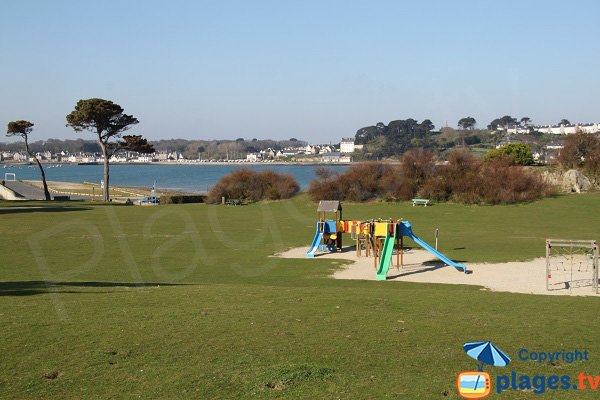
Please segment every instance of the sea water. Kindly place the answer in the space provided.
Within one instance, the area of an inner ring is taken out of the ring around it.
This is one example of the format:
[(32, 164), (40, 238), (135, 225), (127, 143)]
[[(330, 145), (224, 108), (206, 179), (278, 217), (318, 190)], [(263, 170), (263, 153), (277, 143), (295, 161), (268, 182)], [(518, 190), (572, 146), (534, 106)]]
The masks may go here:
[[(311, 181), (316, 178), (315, 172), (317, 168), (323, 167), (336, 172), (342, 172), (348, 167), (343, 165), (318, 165), (254, 164), (250, 165), (238, 164), (176, 164), (172, 165), (156, 164), (110, 164), (110, 184), (117, 186), (140, 187), (150, 187), (156, 182), (157, 189), (182, 191), (196, 193), (203, 193), (208, 191), (220, 178), (234, 170), (244, 168), (257, 171), (272, 170), (279, 173), (285, 173), (294, 176), (302, 189), (306, 189)], [(48, 164), (44, 164), (47, 181), (78, 182), (91, 182), (99, 185), (103, 175), (103, 165)], [(17, 180), (41, 180), (40, 173), (36, 165), (5, 165), (0, 166), (1, 179), (4, 179), (4, 173), (14, 173)]]

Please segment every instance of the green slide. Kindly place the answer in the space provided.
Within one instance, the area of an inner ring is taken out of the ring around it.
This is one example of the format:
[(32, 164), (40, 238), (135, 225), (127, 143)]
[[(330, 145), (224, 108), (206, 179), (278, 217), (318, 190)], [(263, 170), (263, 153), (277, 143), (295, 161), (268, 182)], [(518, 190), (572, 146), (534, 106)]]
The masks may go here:
[(386, 280), (393, 252), (396, 235), (398, 229), (395, 227), (393, 236), (390, 236), (389, 231), (386, 236), (380, 261), (379, 267), (376, 274), (376, 280)]

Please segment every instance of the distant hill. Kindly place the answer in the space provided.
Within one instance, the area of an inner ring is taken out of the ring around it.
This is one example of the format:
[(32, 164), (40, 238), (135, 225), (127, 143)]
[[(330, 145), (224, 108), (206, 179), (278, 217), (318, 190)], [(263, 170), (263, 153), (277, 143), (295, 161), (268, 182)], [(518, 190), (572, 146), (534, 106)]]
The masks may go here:
[[(175, 152), (183, 154), (187, 158), (197, 158), (216, 159), (229, 158), (270, 148), (276, 150), (292, 147), (306, 146), (307, 142), (295, 139), (285, 140), (255, 139), (247, 140), (241, 138), (234, 140), (203, 140), (169, 139), (150, 142), (158, 152)], [(73, 139), (49, 139), (29, 143), (33, 152), (49, 151), (53, 153), (59, 153), (63, 151), (70, 153), (97, 153), (101, 151), (95, 140)], [(0, 151), (21, 151), (24, 147), (21, 141), (10, 143), (0, 143)]]

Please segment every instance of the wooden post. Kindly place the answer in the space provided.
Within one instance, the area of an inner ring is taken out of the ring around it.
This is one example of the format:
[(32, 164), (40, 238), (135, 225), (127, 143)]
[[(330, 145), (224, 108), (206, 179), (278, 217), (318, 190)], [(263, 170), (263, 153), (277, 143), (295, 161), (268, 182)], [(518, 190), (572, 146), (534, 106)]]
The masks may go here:
[(377, 237), (374, 237), (373, 246), (373, 253), (374, 265), (374, 269), (377, 269), (377, 248), (378, 246), (377, 241)]
[(403, 236), (401, 236), (400, 239), (400, 266), (403, 267)]
[(399, 270), (400, 265), (400, 261), (399, 256), (400, 258), (399, 238), (397, 237), (396, 236), (395, 245), (397, 250), (396, 265), (396, 266)]

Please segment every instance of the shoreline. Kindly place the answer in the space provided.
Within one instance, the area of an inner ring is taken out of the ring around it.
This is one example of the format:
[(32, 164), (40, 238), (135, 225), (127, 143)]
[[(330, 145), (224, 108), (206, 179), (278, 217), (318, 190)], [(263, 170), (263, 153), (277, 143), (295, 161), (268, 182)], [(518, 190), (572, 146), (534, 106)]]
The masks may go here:
[[(215, 165), (219, 166), (238, 165), (279, 165), (302, 166), (332, 166), (343, 165), (347, 166), (361, 162), (341, 163), (343, 162), (289, 162), (283, 161), (261, 162), (252, 162), (242, 161), (238, 162), (234, 161), (222, 162), (202, 162), (194, 160), (189, 160), (184, 162), (176, 161), (139, 162), (110, 162), (110, 166), (119, 165), (173, 165), (177, 166), (184, 165), (189, 165), (193, 166), (202, 165)], [(40, 163), (44, 166), (51, 165), (84, 166), (89, 165), (103, 165), (103, 162), (83, 163), (61, 162), (52, 162), (44, 161)], [(12, 166), (35, 166), (35, 163), (23, 162), (10, 162), (1, 161), (0, 165), (10, 168)], [(382, 161), (382, 162), (392, 164), (398, 161)]]
[[(61, 195), (70, 195), (86, 197), (90, 199), (102, 198), (102, 190), (98, 184), (90, 182), (47, 181), (49, 192)], [(149, 196), (153, 187), (139, 186), (125, 186), (121, 185), (111, 186), (111, 191), (122, 192), (124, 195), (113, 195), (110, 197), (116, 199), (139, 198)], [(172, 188), (165, 188), (156, 190), (157, 195), (203, 195), (206, 193), (198, 193)], [(41, 189), (43, 185), (41, 180), (22, 180), (22, 182), (37, 188)], [(91, 188), (92, 193), (88, 193)]]

